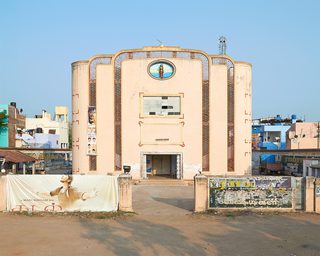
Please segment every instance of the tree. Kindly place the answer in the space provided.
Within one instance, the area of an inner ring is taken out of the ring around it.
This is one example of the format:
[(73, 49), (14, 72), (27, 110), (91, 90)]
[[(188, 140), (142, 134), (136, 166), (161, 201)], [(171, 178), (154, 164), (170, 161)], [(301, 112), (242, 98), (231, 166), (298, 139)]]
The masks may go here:
[(7, 127), (8, 125), (8, 114), (7, 116), (5, 112), (0, 112), (0, 129), (3, 128)]

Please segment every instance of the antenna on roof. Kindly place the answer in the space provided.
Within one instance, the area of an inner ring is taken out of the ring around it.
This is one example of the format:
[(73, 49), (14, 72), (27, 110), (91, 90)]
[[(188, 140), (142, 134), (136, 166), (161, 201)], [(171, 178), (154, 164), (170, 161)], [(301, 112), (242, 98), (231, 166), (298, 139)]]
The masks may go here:
[(227, 47), (226, 41), (227, 41), (226, 37), (222, 36), (219, 38), (219, 54), (222, 55), (226, 55), (226, 51)]
[(155, 39), (159, 42), (159, 46), (162, 47), (164, 46), (163, 41), (162, 41), (158, 39)]

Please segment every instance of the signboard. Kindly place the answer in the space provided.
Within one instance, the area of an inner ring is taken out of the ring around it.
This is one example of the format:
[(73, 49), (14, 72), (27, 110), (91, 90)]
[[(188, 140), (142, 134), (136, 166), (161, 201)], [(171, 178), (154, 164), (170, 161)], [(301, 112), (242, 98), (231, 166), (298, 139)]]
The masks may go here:
[(8, 175), (6, 180), (7, 184), (7, 211), (27, 211), (31, 212), (40, 211), (56, 212), (73, 211), (117, 211), (118, 205), (118, 182), (116, 176), (98, 175), (91, 176), (75, 175)]
[(248, 177), (246, 178), (209, 178), (209, 208), (241, 208), (245, 207), (262, 208), (292, 208), (292, 198), (291, 177)]
[(87, 139), (87, 154), (90, 155), (96, 155), (97, 153), (96, 133), (96, 107), (94, 106), (89, 106), (88, 109), (88, 120)]

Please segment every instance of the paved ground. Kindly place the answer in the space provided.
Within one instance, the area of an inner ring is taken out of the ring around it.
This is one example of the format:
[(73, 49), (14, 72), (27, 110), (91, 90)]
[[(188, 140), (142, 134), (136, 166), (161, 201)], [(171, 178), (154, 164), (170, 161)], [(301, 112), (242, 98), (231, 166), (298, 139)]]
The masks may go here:
[(61, 256), (68, 255), (165, 255), (247, 255), (316, 256), (320, 255), (320, 215), (302, 214), (262, 215), (258, 214), (240, 215), (227, 214), (223, 216), (211, 215), (195, 215), (191, 213), (193, 206), (193, 188), (186, 186), (179, 187), (151, 186), (140, 186), (134, 186), (134, 207), (137, 213), (135, 216), (110, 219), (104, 219), (101, 215), (98, 219), (75, 216), (35, 216), (13, 215), (4, 214), (0, 215), (0, 255), (57, 255)]

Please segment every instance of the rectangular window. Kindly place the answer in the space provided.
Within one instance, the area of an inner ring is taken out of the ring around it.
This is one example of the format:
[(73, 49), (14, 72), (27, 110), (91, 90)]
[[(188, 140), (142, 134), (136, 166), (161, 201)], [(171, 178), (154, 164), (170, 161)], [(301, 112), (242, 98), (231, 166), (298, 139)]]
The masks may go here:
[(181, 115), (181, 96), (143, 96), (143, 115), (146, 116), (170, 116)]
[(54, 129), (49, 129), (49, 134), (56, 134), (56, 130)]

